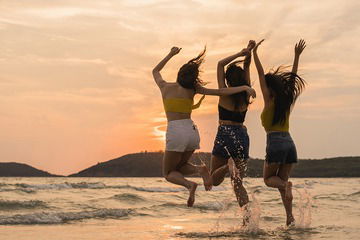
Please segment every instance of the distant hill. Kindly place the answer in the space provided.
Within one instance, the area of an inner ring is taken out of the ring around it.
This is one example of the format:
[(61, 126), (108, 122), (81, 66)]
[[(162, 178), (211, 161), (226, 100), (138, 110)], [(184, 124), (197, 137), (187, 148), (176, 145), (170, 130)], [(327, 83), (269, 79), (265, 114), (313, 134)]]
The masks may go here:
[[(72, 177), (161, 177), (161, 175), (163, 152), (142, 152), (140, 153), (128, 154), (121, 157), (94, 165), (75, 174), (68, 175)], [(299, 162), (291, 174), (292, 177), (360, 177), (360, 157), (337, 157), (318, 160), (308, 159), (299, 160)], [(251, 159), (248, 164), (247, 177), (262, 177), (262, 169), (264, 161), (260, 159)], [(197, 153), (192, 156), (191, 162), (199, 163), (201, 158), (208, 167), (211, 155), (210, 153)]]
[(0, 177), (53, 177), (58, 176), (48, 173), (48, 172), (37, 169), (26, 164), (11, 162), (0, 162)]

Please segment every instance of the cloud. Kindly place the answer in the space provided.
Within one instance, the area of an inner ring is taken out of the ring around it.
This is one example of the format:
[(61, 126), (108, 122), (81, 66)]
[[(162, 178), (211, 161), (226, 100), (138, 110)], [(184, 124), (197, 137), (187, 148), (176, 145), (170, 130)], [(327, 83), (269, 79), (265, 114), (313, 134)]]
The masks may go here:
[[(300, 72), (308, 83), (306, 90), (299, 100), (292, 116), (294, 120), (292, 127), (300, 142), (311, 142), (304, 132), (316, 133), (316, 140), (311, 143), (331, 153), (336, 151), (322, 146), (322, 142), (329, 138), (328, 130), (340, 117), (347, 125), (338, 124), (337, 128), (347, 134), (355, 121), (360, 119), (357, 104), (360, 100), (358, 78), (358, 41), (359, 5), (355, 0), (345, 2), (327, 1), (326, 5), (312, 1), (296, 2), (248, 0), (206, 1), (168, 1), (154, 0), (132, 1), (72, 1), (68, 0), (56, 1), (39, 0), (19, 1), (2, 1), (1, 7), (0, 30), (2, 35), (0, 47), (0, 124), (6, 129), (0, 133), (5, 151), (0, 152), (0, 159), (15, 160), (24, 159), (39, 166), (56, 171), (61, 168), (67, 173), (106, 159), (139, 150), (160, 150), (163, 146), (163, 131), (166, 123), (160, 93), (151, 76), (151, 70), (168, 52), (174, 44), (184, 48), (181, 53), (169, 61), (161, 73), (167, 81), (175, 81), (178, 69), (185, 62), (196, 55), (207, 45), (206, 61), (203, 65), (202, 79), (211, 82), (206, 86), (216, 88), (216, 63), (220, 59), (240, 51), (250, 39), (267, 38), (259, 51), (265, 70), (281, 64), (291, 64), (293, 59), (293, 46), (303, 36), (309, 43), (300, 59)], [(252, 140), (251, 155), (262, 158), (264, 150), (264, 133), (259, 118), (263, 106), (256, 70), (252, 64), (250, 73), (259, 96), (250, 107), (246, 121)], [(203, 151), (211, 150), (217, 126), (217, 109), (218, 97), (208, 96), (200, 108), (192, 114), (201, 131)], [(305, 144), (301, 154), (308, 156), (321, 156), (325, 153)], [(357, 147), (336, 148), (339, 155), (347, 152), (358, 153)], [(354, 139), (358, 136), (342, 134), (338, 137)]]
[[(358, 14), (360, 10), (360, 3), (357, 1), (348, 1), (345, 5), (340, 13), (333, 18), (332, 21), (325, 24), (321, 28), (321, 37), (316, 44), (323, 44), (334, 40), (341, 37), (348, 32), (351, 32), (359, 28), (360, 22), (360, 15)], [(341, 10), (341, 7), (336, 8)]]

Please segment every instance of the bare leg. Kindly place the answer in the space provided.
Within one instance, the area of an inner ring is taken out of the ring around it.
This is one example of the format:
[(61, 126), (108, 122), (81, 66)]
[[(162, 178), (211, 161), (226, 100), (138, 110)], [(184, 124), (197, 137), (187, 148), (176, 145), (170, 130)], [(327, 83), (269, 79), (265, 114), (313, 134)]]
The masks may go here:
[[(242, 207), (248, 203), (249, 201), (248, 195), (246, 190), (244, 186), (243, 185), (243, 181), (242, 181), (245, 176), (246, 165), (242, 164), (243, 160), (238, 159), (234, 161), (231, 157), (229, 160), (229, 167), (234, 190), (239, 206)], [(235, 162), (235, 167), (234, 165)]]
[(178, 170), (177, 169), (178, 166), (181, 162), (183, 153), (181, 152), (165, 151), (163, 162), (163, 173), (166, 180), (172, 183), (186, 187), (189, 191), (189, 196), (188, 203), (187, 203), (189, 207), (193, 206), (195, 199), (195, 193), (197, 186), (197, 184), (184, 178), (184, 175)]
[(228, 161), (229, 171), (230, 173), (234, 191), (240, 208), (244, 207), (245, 213), (243, 221), (243, 225), (246, 226), (249, 222), (249, 216), (250, 218), (249, 212), (248, 214), (249, 209), (247, 205), (249, 202), (249, 200), (247, 192), (244, 186), (243, 185), (243, 181), (242, 181), (245, 176), (246, 166), (246, 162), (238, 158), (235, 162), (231, 157)]
[(292, 166), (291, 164), (286, 164), (282, 165), (278, 164), (267, 164), (265, 161), (264, 166), (264, 170), (263, 175), (265, 184), (270, 187), (278, 188), (286, 211), (287, 219), (287, 225), (291, 224), (294, 220), (292, 213), (292, 183), (288, 180), (289, 176)]
[(292, 193), (292, 188), (291, 190), (292, 185), (291, 183), (288, 179), (293, 166), (292, 164), (284, 164), (286, 165), (281, 165), (278, 172), (278, 176), (285, 181), (288, 181), (289, 184), (287, 185), (287, 189), (283, 190), (279, 189), (279, 190), (286, 213), (287, 218), (286, 223), (287, 226), (294, 222), (294, 218), (292, 212), (292, 202), (293, 198)]
[(265, 162), (264, 165), (263, 172), (263, 176), (265, 184), (269, 187), (283, 189), (285, 189), (286, 185), (286, 181), (282, 180), (277, 174), (280, 167), (280, 164), (269, 164)]
[(193, 175), (197, 174), (201, 176), (203, 180), (204, 186), (207, 191), (211, 190), (212, 186), (212, 181), (208, 168), (204, 165), (194, 165), (188, 162), (191, 156), (194, 151), (188, 151), (183, 153), (181, 162), (185, 164), (181, 166), (180, 166), (179, 170), (182, 174), (186, 176)]
[(227, 160), (223, 158), (212, 155), (211, 158), (211, 171), (210, 169), (212, 181), (214, 186), (217, 186), (221, 184), (224, 180), (226, 173), (228, 173), (228, 171)]

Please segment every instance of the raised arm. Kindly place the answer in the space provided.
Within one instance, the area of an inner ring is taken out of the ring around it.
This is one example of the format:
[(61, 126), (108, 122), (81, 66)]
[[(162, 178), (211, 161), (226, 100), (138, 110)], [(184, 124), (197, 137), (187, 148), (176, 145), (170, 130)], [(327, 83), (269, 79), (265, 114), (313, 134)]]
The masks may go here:
[(230, 95), (241, 92), (245, 91), (251, 96), (254, 98), (256, 97), (256, 93), (254, 89), (248, 86), (229, 87), (227, 88), (212, 89), (206, 88), (199, 85), (196, 88), (196, 93), (206, 95), (225, 96)]
[(159, 87), (160, 88), (162, 88), (166, 83), (166, 82), (162, 77), (160, 73), (160, 72), (162, 69), (171, 58), (180, 52), (181, 48), (176, 47), (172, 47), (172, 48), (166, 57), (157, 64), (152, 71), (153, 76), (156, 83)]
[(298, 74), (297, 73), (299, 61), (299, 58), (302, 52), (305, 48), (306, 47), (306, 43), (305, 40), (301, 39), (298, 43), (296, 43), (294, 51), (295, 52), (294, 61), (292, 69), (292, 73)]
[(270, 99), (270, 92), (268, 88), (265, 80), (265, 76), (263, 68), (258, 56), (257, 51), (258, 46), (264, 41), (264, 39), (257, 43), (253, 50), (254, 59), (255, 65), (257, 69), (261, 89), (264, 100), (265, 105), (267, 105), (269, 103)]
[(250, 72), (251, 56), (251, 51), (255, 46), (256, 44), (254, 40), (250, 40), (248, 44), (247, 49), (249, 50), (249, 54), (245, 57), (243, 66), (245, 73), (245, 77), (246, 81), (250, 87), (251, 82), (250, 81)]
[(249, 49), (245, 48), (239, 52), (233, 55), (227, 57), (219, 61), (217, 67), (217, 75), (218, 87), (220, 88), (224, 88), (226, 87), (225, 80), (225, 72), (224, 67), (235, 59), (242, 56), (246, 56), (250, 54), (250, 53)]

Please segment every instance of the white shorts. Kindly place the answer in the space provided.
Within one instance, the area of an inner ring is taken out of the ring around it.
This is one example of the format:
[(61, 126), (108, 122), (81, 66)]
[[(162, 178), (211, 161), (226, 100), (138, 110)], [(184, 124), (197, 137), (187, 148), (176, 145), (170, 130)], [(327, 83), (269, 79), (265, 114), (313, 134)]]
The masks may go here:
[(179, 152), (192, 151), (200, 148), (199, 144), (200, 142), (200, 138), (198, 130), (196, 126), (191, 119), (183, 119), (170, 121), (168, 123), (166, 135), (166, 151), (174, 151)]

